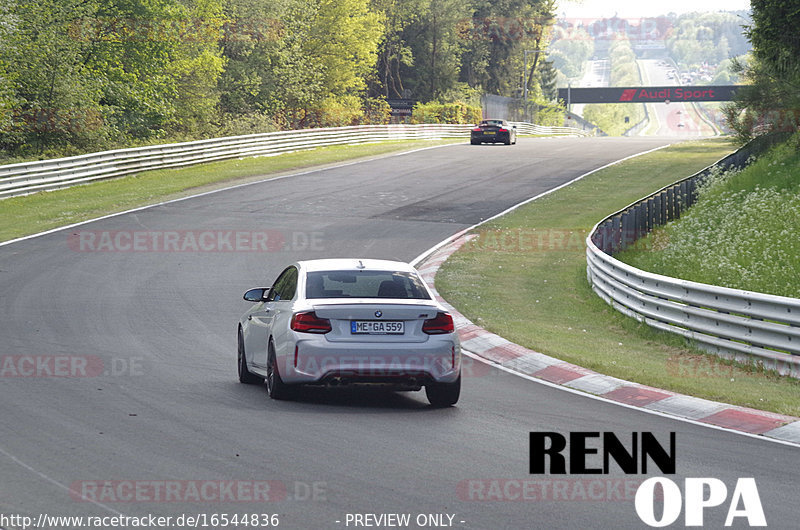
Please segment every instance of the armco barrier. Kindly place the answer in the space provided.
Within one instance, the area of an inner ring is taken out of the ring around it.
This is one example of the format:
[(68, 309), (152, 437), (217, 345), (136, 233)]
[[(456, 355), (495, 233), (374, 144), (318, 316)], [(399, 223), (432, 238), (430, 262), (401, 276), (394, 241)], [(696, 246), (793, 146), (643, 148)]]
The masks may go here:
[(723, 357), (747, 363), (755, 363), (784, 375), (800, 378), (800, 299), (777, 296), (699, 283), (655, 274), (640, 270), (613, 258), (612, 254), (625, 248), (654, 228), (680, 216), (681, 212), (694, 203), (698, 183), (716, 166), (726, 168), (743, 166), (748, 158), (759, 153), (788, 135), (758, 139), (699, 173), (668, 186), (605, 218), (596, 225), (587, 238), (587, 277), (595, 293), (621, 312), (657, 328), (679, 334), (696, 341), (698, 345)]
[[(332, 145), (355, 144), (389, 140), (459, 137), (468, 137), (472, 125), (449, 125), (424, 124), (420, 125), (371, 125), (287, 131), (221, 138), (173, 144), (114, 150), (58, 159), (22, 163), (0, 166), (0, 199), (45, 190), (49, 190), (156, 169), (172, 168), (226, 159), (273, 155), (286, 152)], [(581, 130), (564, 127), (544, 127), (532, 124), (516, 124), (520, 134), (585, 135)]]
[(539, 135), (562, 136), (591, 136), (589, 133), (581, 129), (572, 127), (551, 127), (538, 125), (525, 122), (508, 122), (515, 127), (519, 135), (532, 134)]

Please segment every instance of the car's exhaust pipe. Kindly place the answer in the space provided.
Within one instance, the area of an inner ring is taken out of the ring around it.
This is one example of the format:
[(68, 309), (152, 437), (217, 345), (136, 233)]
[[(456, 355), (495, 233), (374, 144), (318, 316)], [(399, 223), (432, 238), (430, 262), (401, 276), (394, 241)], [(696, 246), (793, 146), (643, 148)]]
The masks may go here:
[(344, 386), (348, 386), (348, 382), (340, 377), (332, 377), (327, 381), (327, 385), (333, 387)]

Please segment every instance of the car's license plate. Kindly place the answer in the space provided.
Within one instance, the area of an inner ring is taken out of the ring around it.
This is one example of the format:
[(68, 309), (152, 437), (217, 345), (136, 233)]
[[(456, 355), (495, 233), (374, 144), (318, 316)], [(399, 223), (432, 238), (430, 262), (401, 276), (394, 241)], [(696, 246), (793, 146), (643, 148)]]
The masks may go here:
[(495, 133), (495, 131), (484, 131), (484, 134), (487, 135), (494, 135)]
[(351, 321), (351, 334), (404, 334), (404, 321)]

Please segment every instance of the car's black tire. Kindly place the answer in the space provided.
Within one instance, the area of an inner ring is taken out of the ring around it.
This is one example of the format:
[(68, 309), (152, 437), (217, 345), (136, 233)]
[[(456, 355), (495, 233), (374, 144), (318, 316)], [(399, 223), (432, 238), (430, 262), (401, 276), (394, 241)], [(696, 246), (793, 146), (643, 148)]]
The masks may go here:
[(264, 379), (252, 373), (248, 370), (243, 336), (241, 328), (238, 331), (237, 363), (238, 367), (238, 377), (240, 382), (244, 384), (259, 384), (263, 382)]
[(480, 145), (481, 143), (480, 141), (474, 140), (470, 140), (471, 145)]
[(290, 386), (284, 383), (280, 375), (278, 368), (277, 360), (272, 340), (270, 340), (268, 348), (268, 356), (267, 377), (265, 381), (268, 394), (272, 399), (279, 400), (284, 400), (290, 398)]
[(457, 403), (460, 397), (461, 381), (461, 376), (459, 375), (455, 382), (449, 383), (430, 383), (425, 386), (426, 395), (431, 405), (435, 407), (448, 407)]
[(505, 145), (511, 145), (511, 138), (510, 133), (504, 142)]

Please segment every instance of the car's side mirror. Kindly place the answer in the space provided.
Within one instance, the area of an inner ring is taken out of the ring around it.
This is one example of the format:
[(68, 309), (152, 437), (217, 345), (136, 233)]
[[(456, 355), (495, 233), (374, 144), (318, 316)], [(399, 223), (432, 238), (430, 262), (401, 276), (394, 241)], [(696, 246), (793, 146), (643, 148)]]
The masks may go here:
[(250, 302), (260, 302), (265, 301), (270, 290), (269, 288), (254, 288), (256, 289), (251, 289), (244, 293), (243, 299)]
[(517, 128), (516, 125), (512, 125), (512, 128), (515, 129)]

